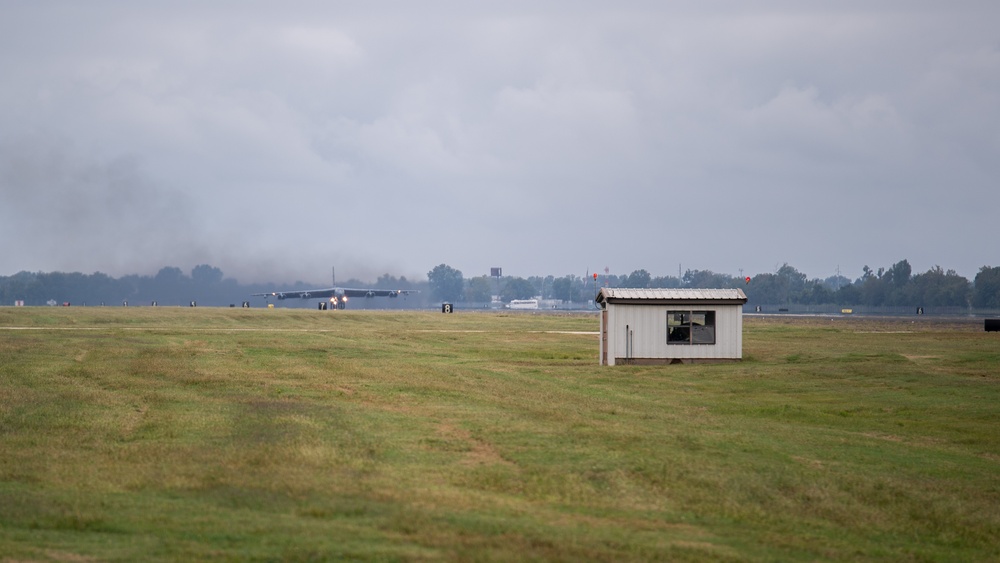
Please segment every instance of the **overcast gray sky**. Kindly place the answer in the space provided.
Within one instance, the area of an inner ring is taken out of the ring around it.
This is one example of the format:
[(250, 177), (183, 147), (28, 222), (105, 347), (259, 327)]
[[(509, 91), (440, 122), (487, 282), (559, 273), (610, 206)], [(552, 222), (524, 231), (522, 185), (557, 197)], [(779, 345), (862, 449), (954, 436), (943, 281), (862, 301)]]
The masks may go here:
[(972, 279), (982, 265), (1000, 266), (1000, 2), (544, 2), (356, 2), (48, 2), (0, 0), (0, 276), (23, 270), (154, 274), (160, 267), (210, 264), (241, 281), (327, 281), (335, 265), (338, 279), (373, 280), (383, 273), (417, 279), (442, 262), (475, 277), (498, 265), (510, 276), (629, 273), (642, 267), (654, 275), (676, 275), (679, 267), (739, 275), (771, 272), (786, 262), (813, 278), (860, 276), (863, 265), (888, 267), (905, 257), (918, 274), (937, 264)]

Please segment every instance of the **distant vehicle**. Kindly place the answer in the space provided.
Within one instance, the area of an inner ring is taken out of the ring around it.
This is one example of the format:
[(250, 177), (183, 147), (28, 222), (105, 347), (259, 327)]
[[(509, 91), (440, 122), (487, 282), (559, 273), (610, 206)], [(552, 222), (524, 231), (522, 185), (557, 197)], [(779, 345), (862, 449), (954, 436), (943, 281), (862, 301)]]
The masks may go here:
[(538, 309), (539, 304), (537, 299), (528, 299), (526, 300), (511, 300), (508, 306), (511, 309)]
[(279, 291), (267, 293), (256, 293), (251, 295), (257, 297), (273, 297), (279, 300), (291, 298), (308, 299), (329, 299), (333, 309), (345, 309), (349, 298), (361, 297), (366, 298), (383, 297), (396, 298), (400, 296), (420, 292), (416, 290), (358, 289), (354, 288), (332, 287), (332, 288), (298, 291)]

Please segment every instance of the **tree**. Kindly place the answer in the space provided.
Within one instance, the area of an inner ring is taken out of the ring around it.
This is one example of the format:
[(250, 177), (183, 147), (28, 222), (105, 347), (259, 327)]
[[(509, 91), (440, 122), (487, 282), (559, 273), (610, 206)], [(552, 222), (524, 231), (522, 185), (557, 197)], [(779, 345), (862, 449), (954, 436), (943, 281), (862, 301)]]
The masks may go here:
[(500, 296), (503, 301), (508, 301), (516, 299), (530, 299), (536, 295), (536, 289), (532, 283), (526, 279), (517, 277), (508, 278), (504, 287), (501, 291)]
[(911, 267), (906, 259), (904, 259), (892, 266), (889, 271), (891, 283), (898, 288), (901, 288), (910, 282), (911, 272)]
[(223, 278), (223, 272), (218, 268), (205, 264), (194, 266), (191, 273), (191, 277), (195, 284), (204, 286), (219, 283)]
[(861, 297), (864, 304), (871, 306), (881, 306), (886, 303), (887, 291), (886, 285), (881, 278), (884, 271), (881, 267), (877, 275), (873, 274), (871, 270), (866, 271), (862, 279), (860, 286)]
[(913, 281), (914, 288), (913, 295), (916, 304), (926, 306), (941, 306), (964, 307), (968, 306), (970, 297), (972, 292), (970, 284), (967, 279), (959, 275), (953, 270), (943, 271), (940, 266), (935, 266), (925, 273), (914, 276)]
[(775, 304), (782, 305), (788, 303), (787, 279), (776, 274), (768, 273), (754, 275), (752, 280), (746, 290), (749, 302), (756, 304)]
[(725, 288), (738, 287), (736, 278), (725, 274), (720, 274), (707, 270), (687, 270), (684, 274), (682, 279), (685, 287), (692, 288)]
[(598, 286), (601, 286), (614, 288), (619, 287), (623, 287), (623, 279), (617, 275), (611, 274), (600, 274), (597, 281)]
[(843, 287), (851, 284), (851, 281), (847, 278), (843, 276), (838, 274), (838, 275), (831, 276), (823, 280), (823, 284), (832, 291), (836, 291)]
[(485, 276), (481, 276), (469, 279), (465, 293), (465, 301), (472, 302), (487, 303), (492, 301), (492, 285), (489, 277)]
[(673, 276), (659, 276), (651, 279), (649, 287), (654, 288), (681, 288), (683, 284), (681, 279)]
[(553, 284), (555, 280), (554, 276), (548, 274), (542, 281), (542, 298), (552, 298), (553, 290)]
[(859, 286), (854, 284), (841, 286), (834, 295), (835, 302), (839, 305), (856, 305), (861, 303), (861, 292)]
[(885, 288), (885, 303), (891, 305), (903, 305), (909, 303), (911, 298), (910, 294), (912, 289), (911, 276), (911, 268), (907, 260), (903, 259), (895, 264), (882, 276), (881, 281)]
[(800, 272), (795, 268), (785, 263), (777, 270), (777, 275), (785, 280), (788, 294), (788, 300), (793, 301), (797, 301), (798, 296), (806, 289), (806, 282), (807, 278), (806, 274)]
[(1000, 308), (1000, 267), (992, 267), (983, 266), (977, 274), (974, 280), (973, 301), (973, 306), (981, 308)]
[(431, 295), (438, 300), (448, 302), (458, 301), (462, 298), (464, 286), (464, 281), (462, 272), (443, 263), (428, 272), (428, 277)]
[(544, 288), (546, 283), (546, 279), (539, 276), (531, 276), (526, 279), (533, 285), (534, 289), (533, 296), (539, 296), (544, 299)]
[(805, 289), (800, 294), (799, 299), (800, 303), (820, 305), (834, 302), (834, 294), (819, 280), (813, 280), (806, 283)]
[(649, 272), (643, 269), (639, 270), (636, 270), (629, 274), (624, 281), (625, 286), (631, 288), (649, 288), (652, 278)]
[(19, 300), (24, 300), (28, 305), (40, 304), (44, 301), (35, 301), (36, 297), (33, 291), (38, 275), (27, 271), (21, 271), (13, 275), (4, 279), (3, 304), (8, 306), (12, 301)]
[[(138, 297), (144, 300), (157, 301), (162, 305), (167, 304), (178, 305), (190, 300), (191, 295), (189, 290), (190, 280), (179, 267), (163, 267), (150, 283), (140, 283), (139, 287), (140, 291)], [(140, 278), (141, 282), (149, 278)]]
[(569, 302), (573, 301), (573, 280), (573, 276), (567, 276), (553, 280), (551, 294), (554, 298)]
[(185, 278), (183, 271), (177, 267), (162, 267), (155, 276), (155, 280), (159, 283), (181, 283)]

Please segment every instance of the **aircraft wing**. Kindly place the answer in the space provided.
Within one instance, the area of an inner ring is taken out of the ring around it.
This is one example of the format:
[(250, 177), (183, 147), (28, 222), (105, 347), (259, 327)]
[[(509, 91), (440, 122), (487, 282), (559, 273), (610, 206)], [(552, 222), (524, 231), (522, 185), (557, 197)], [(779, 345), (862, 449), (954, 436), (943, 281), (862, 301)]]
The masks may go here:
[(288, 291), (277, 291), (265, 293), (256, 293), (251, 296), (265, 297), (273, 297), (281, 300), (289, 298), (314, 299), (315, 298), (333, 298), (342, 299), (346, 297), (354, 298), (357, 297), (388, 297), (393, 298), (403, 295), (420, 292), (416, 290), (359, 289), (355, 288), (332, 287), (334, 288)]
[(344, 295), (350, 297), (396, 297), (400, 295), (406, 295), (417, 292), (417, 290), (396, 290), (374, 289), (362, 289), (340, 288)]

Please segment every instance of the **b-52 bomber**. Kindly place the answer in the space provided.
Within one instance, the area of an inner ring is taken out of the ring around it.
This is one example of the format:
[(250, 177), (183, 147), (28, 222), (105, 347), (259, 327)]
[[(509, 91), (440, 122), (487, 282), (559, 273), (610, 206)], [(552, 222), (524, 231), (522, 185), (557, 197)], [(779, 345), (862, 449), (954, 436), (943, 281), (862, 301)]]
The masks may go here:
[(364, 289), (337, 287), (299, 291), (280, 291), (265, 293), (256, 293), (251, 295), (258, 297), (271, 297), (281, 300), (290, 298), (309, 299), (329, 299), (331, 308), (338, 309), (346, 309), (348, 298), (356, 298), (361, 297), (365, 298), (384, 297), (394, 298), (420, 292), (416, 290), (408, 290)]

